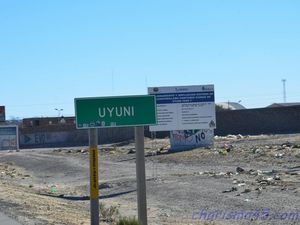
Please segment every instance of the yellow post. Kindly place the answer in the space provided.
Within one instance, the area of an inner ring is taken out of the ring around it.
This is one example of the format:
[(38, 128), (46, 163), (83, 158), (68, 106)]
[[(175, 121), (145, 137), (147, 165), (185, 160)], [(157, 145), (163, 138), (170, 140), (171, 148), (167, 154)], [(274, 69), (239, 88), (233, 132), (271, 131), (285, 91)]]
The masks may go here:
[(99, 182), (98, 167), (98, 151), (97, 147), (91, 147), (89, 151), (90, 155), (90, 189), (91, 199), (95, 199), (98, 200), (99, 196), (99, 185), (98, 180)]
[(96, 128), (92, 128), (90, 129), (89, 130), (89, 145), (90, 165), (90, 199), (91, 219), (91, 225), (99, 225), (99, 188), (98, 161), (98, 137), (97, 130)]

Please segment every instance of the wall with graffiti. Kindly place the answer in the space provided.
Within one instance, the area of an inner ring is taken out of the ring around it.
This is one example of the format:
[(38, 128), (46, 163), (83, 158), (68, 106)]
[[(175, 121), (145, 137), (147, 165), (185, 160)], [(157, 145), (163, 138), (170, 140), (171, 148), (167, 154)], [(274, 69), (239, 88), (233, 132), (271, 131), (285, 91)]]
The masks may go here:
[[(60, 147), (85, 146), (87, 146), (89, 142), (88, 135), (88, 129), (83, 129), (81, 130), (73, 128), (68, 130), (62, 131), (64, 130), (58, 131), (60, 130), (47, 131), (47, 129), (39, 129), (35, 128), (29, 129), (20, 129), (20, 133), (19, 137), (20, 143), (20, 148), (37, 148)], [(133, 139), (134, 135), (134, 131), (132, 127), (126, 128), (106, 128), (98, 130), (98, 144), (114, 143), (123, 141)]]
[(206, 147), (211, 146), (213, 145), (214, 131), (211, 129), (203, 129), (199, 130), (191, 130), (175, 131), (171, 131), (170, 134), (171, 151), (175, 151), (188, 150), (201, 147)]
[(18, 130), (17, 126), (0, 126), (0, 150), (14, 150), (18, 149)]

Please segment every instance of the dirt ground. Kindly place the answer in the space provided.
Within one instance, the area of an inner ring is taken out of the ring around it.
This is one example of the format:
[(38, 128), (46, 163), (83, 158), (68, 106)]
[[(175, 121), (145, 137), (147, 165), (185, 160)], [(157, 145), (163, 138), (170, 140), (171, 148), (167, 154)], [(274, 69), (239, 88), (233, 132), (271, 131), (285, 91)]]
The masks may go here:
[[(172, 153), (168, 153), (169, 139), (145, 139), (147, 187), (148, 224), (153, 225), (179, 224), (186, 225), (253, 224), (300, 224), (300, 134), (287, 135), (236, 136), (216, 137), (214, 146), (210, 148), (201, 148), (190, 151)], [(4, 151), (0, 152), (0, 211), (26, 225), (41, 224), (48, 225), (81, 225), (90, 224), (89, 217), (89, 157), (86, 147), (77, 148), (32, 149), (8, 152)], [(100, 203), (105, 205), (100, 218), (103, 224), (113, 224), (117, 217), (124, 216), (137, 217), (136, 194), (135, 150), (133, 141), (121, 143), (99, 146), (100, 152), (99, 157)]]

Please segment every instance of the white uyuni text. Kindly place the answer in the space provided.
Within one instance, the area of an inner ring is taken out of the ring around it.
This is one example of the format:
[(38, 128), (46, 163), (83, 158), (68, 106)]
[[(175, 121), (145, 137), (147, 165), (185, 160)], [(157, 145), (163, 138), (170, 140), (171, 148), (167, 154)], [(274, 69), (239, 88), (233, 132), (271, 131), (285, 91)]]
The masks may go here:
[(110, 117), (130, 117), (134, 116), (135, 113), (134, 108), (133, 106), (118, 106), (116, 107), (106, 107), (98, 108), (98, 113), (100, 118), (103, 118), (107, 116)]

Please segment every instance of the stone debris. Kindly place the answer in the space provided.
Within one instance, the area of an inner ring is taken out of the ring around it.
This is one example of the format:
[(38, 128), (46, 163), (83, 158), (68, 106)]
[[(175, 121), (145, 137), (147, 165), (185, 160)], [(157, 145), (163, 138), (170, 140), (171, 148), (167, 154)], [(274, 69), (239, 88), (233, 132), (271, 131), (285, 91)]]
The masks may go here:
[(80, 153), (87, 153), (88, 151), (88, 149), (82, 149), (81, 148)]
[(226, 144), (222, 147), (228, 152), (232, 151), (234, 147), (233, 146), (232, 144)]
[(237, 140), (246, 139), (250, 137), (248, 135), (244, 136), (240, 134), (236, 135), (230, 135), (232, 134), (225, 136), (219, 136), (217, 135), (213, 138), (216, 140)]
[(276, 153), (275, 156), (277, 158), (283, 158), (284, 154), (285, 153)]
[(240, 193), (250, 193), (251, 191), (252, 190), (247, 188), (242, 192)]
[(287, 172), (286, 173), (286, 174), (293, 175), (300, 175), (300, 166), (296, 166), (296, 167), (289, 168)]
[(4, 178), (6, 177), (18, 179), (24, 179), (32, 177), (30, 176), (32, 175), (26, 174), (24, 174), (19, 168), (15, 168), (13, 165), (9, 164), (0, 164), (0, 178)]
[(102, 183), (99, 185), (99, 189), (106, 189), (111, 188), (114, 186), (112, 184), (108, 183)]
[(229, 171), (227, 172), (223, 172), (207, 171), (203, 171), (199, 172), (194, 172), (193, 175), (196, 176), (206, 175), (207, 176), (217, 178), (230, 178), (233, 174), (233, 173)]
[(238, 191), (237, 187), (232, 187), (232, 188), (224, 191), (221, 193), (228, 193)]
[(127, 154), (135, 154), (136, 152), (135, 148), (132, 148), (131, 150), (130, 148)]
[(217, 152), (222, 155), (227, 155), (228, 153), (228, 151), (224, 149), (221, 150)]
[(239, 167), (237, 167), (236, 170), (236, 172), (240, 174), (240, 173), (244, 173), (245, 171), (243, 168)]
[(279, 175), (276, 175), (272, 178), (277, 181), (280, 180), (281, 180), (281, 179)]
[(259, 148), (256, 148), (252, 149), (252, 152), (255, 154), (259, 154), (263, 153), (263, 150)]

